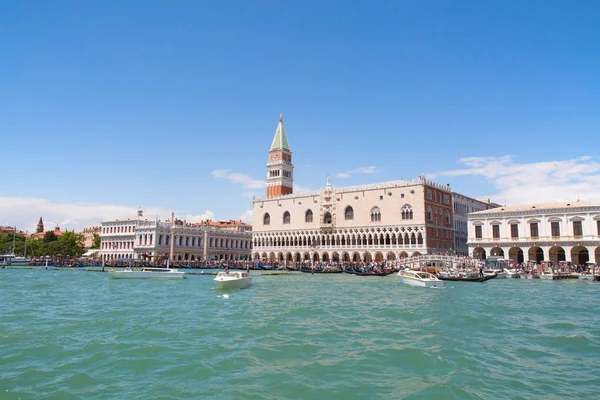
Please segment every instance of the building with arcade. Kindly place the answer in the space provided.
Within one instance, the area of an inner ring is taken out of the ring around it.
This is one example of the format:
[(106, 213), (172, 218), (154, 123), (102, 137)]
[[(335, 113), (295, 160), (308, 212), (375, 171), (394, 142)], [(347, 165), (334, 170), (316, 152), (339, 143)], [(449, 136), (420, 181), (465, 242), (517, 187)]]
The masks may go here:
[(500, 207), (468, 214), (469, 234), (468, 244), (470, 256), (481, 259), (491, 256), (501, 257), (519, 263), (527, 261), (535, 261), (570, 262), (574, 264), (584, 264), (589, 261), (600, 263), (600, 205), (578, 201)]

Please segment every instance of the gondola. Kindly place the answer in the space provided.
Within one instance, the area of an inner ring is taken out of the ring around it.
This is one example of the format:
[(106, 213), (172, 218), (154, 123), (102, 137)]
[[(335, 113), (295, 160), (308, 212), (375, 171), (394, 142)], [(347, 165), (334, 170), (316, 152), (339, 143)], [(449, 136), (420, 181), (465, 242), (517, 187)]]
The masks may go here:
[(440, 275), (436, 276), (441, 280), (448, 281), (456, 281), (477, 282), (483, 282), (492, 279), (496, 278), (497, 274), (492, 274), (494, 275), (488, 275), (480, 277), (445, 277)]
[(343, 271), (346, 273), (351, 274), (359, 276), (386, 276), (391, 274), (395, 271), (391, 269), (387, 271), (374, 273), (372, 272), (362, 272), (357, 270), (351, 269), (347, 269)]
[(297, 267), (295, 267), (287, 266), (286, 264), (285, 268), (289, 271), (300, 271), (301, 269)]
[(340, 269), (331, 270), (333, 269), (326, 270), (320, 269), (308, 269), (304, 268), (299, 270), (304, 273), (315, 273), (326, 274), (337, 273), (341, 273), (344, 271)]

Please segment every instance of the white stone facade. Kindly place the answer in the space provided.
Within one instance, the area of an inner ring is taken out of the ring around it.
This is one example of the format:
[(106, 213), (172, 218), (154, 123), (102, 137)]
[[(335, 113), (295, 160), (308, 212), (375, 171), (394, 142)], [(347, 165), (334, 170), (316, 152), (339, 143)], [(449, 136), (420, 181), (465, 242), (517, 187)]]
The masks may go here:
[(107, 261), (118, 260), (125, 261), (135, 259), (142, 259), (157, 262), (167, 261), (171, 250), (171, 237), (174, 237), (173, 256), (173, 262), (220, 260), (237, 260), (248, 259), (251, 253), (251, 232), (215, 228), (208, 226), (191, 226), (190, 224), (178, 223), (174, 225), (170, 222), (155, 221), (144, 219), (136, 218), (124, 220), (102, 222), (100, 258)]
[(101, 239), (100, 254), (101, 260), (126, 260), (134, 258), (134, 253), (135, 233), (137, 222), (137, 218), (118, 220), (102, 222), (100, 233)]
[(467, 243), (468, 237), (468, 214), (471, 213), (490, 209), (500, 207), (500, 204), (492, 203), (489, 199), (485, 201), (478, 200), (455, 192), (452, 193), (453, 199), (454, 231), (454, 250), (457, 255), (468, 256), (469, 254)]
[(139, 223), (136, 232), (135, 252), (138, 257), (150, 258), (155, 261), (166, 260), (169, 256), (171, 245), (171, 237), (174, 237), (173, 254), (173, 261), (178, 262), (184, 261), (237, 260), (249, 259), (251, 252), (251, 232), (215, 228), (204, 226), (192, 226), (188, 224), (178, 224), (174, 226), (169, 222), (144, 221)]
[(470, 254), (477, 258), (484, 258), (491, 255), (510, 259), (514, 262), (535, 261), (570, 262), (574, 264), (583, 264), (588, 261), (600, 262), (600, 205), (576, 201), (533, 205), (501, 207), (469, 214), (468, 218), (469, 230), (469, 238), (468, 245)]
[(438, 184), (420, 177), (413, 181), (399, 181), (335, 189), (329, 184), (321, 191), (289, 195), (272, 198), (255, 198), (253, 202), (253, 258), (293, 262), (306, 260), (319, 261), (373, 261), (392, 260), (418, 254), (445, 252), (451, 249), (454, 241), (452, 218), (452, 194), (448, 186)]

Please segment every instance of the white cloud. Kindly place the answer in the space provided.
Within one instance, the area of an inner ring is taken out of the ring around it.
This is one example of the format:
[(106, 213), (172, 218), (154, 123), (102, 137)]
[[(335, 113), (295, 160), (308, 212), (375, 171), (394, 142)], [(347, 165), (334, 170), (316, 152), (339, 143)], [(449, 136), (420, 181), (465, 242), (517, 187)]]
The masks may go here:
[(372, 174), (380, 171), (375, 167), (377, 166), (369, 166), (367, 167), (362, 167), (352, 170), (336, 174), (336, 177), (344, 179), (350, 178), (353, 174)]
[(428, 177), (453, 176), (481, 176), (496, 187), (497, 193), (490, 196), (496, 201), (503, 204), (527, 204), (539, 202), (549, 202), (581, 199), (583, 201), (600, 201), (600, 163), (589, 156), (583, 156), (568, 160), (557, 160), (537, 162), (516, 162), (511, 155), (500, 157), (471, 157), (458, 159), (458, 163), (466, 167), (428, 175)]
[(244, 222), (252, 224), (253, 210), (247, 210), (236, 219), (238, 219)]
[[(60, 226), (61, 230), (71, 230), (80, 231), (87, 227), (99, 225), (103, 221), (131, 218), (136, 218), (138, 208), (134, 206), (120, 205), (85, 204), (61, 203), (44, 199), (30, 198), (20, 198), (0, 197), (0, 225), (15, 226), (19, 229), (34, 232), (41, 216), (44, 222), (44, 228), (48, 230)], [(172, 210), (156, 207), (144, 207), (144, 218), (153, 220), (157, 217), (162, 220), (170, 219)], [(214, 213), (206, 209), (200, 216), (176, 211), (175, 217), (189, 221), (198, 221), (206, 219), (214, 219)]]
[(200, 222), (208, 219), (213, 220), (214, 218), (214, 214), (213, 212), (209, 210), (205, 210), (203, 214), (197, 215), (186, 214), (182, 217), (178, 217), (179, 219), (183, 219), (188, 222)]
[(251, 192), (244, 192), (242, 193), (242, 197), (252, 198), (258, 194), (255, 192), (249, 191)]
[(243, 174), (231, 172), (231, 170), (227, 169), (221, 169), (219, 170), (214, 170), (210, 173), (214, 178), (223, 179), (227, 180), (235, 184), (241, 184), (244, 188), (255, 189), (260, 189), (266, 187), (266, 181), (253, 179), (251, 176)]

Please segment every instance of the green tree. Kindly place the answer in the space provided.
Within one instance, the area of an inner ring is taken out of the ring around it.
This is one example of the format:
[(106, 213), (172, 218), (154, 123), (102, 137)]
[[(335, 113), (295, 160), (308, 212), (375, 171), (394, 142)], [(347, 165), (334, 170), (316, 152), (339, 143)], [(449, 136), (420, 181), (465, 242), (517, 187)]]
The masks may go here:
[(93, 233), (93, 239), (91, 247), (91, 249), (100, 249), (101, 241), (100, 235), (96, 233)]
[(45, 244), (56, 241), (58, 238), (54, 232), (52, 231), (47, 231), (44, 236), (43, 241)]
[(75, 257), (79, 257), (85, 252), (84, 243), (85, 239), (83, 234), (76, 234), (73, 232), (66, 232), (58, 238), (57, 243), (57, 248), (58, 254), (65, 256)]

